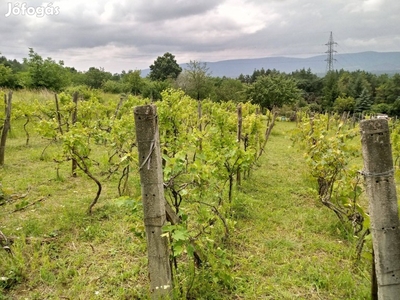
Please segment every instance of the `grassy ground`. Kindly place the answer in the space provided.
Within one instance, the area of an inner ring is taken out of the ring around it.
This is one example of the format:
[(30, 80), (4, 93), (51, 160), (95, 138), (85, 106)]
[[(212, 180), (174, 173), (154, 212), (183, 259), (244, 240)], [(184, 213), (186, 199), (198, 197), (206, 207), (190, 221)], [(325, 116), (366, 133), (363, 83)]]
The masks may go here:
[(251, 180), (247, 181), (243, 190), (245, 200), (244, 217), (237, 223), (237, 237), (234, 252), (238, 277), (240, 278), (242, 293), (241, 299), (369, 299), (369, 276), (367, 263), (355, 263), (355, 240), (343, 233), (334, 213), (318, 203), (313, 189), (315, 184), (308, 176), (301, 154), (291, 147), (288, 131), (295, 124), (278, 123), (270, 142), (261, 167), (253, 174)]
[[(86, 214), (86, 210), (96, 191), (96, 186), (81, 173), (76, 179), (69, 176), (70, 164), (62, 164), (57, 176), (56, 164), (49, 159), (52, 149), (50, 145), (41, 161), (43, 148), (47, 145), (47, 141), (33, 135), (30, 145), (26, 148), (24, 134), (15, 132), (7, 142), (6, 166), (0, 170), (0, 181), (4, 190), (10, 194), (15, 194), (15, 200), (0, 207), (0, 229), (6, 236), (13, 237), (13, 258), (1, 250), (0, 277), (9, 278), (0, 282), (0, 299), (148, 299), (148, 286), (146, 248), (140, 200), (140, 185), (133, 175), (130, 182), (131, 196), (128, 200), (117, 196), (117, 177), (104, 181), (104, 191), (91, 217)], [(194, 291), (198, 288), (197, 299), (202, 298), (201, 290), (213, 289), (202, 299), (369, 299), (369, 263), (355, 261), (355, 241), (341, 231), (335, 215), (317, 202), (313, 189), (314, 183), (308, 177), (301, 153), (290, 147), (289, 131), (295, 126), (290, 123), (277, 123), (260, 165), (244, 183), (234, 200), (236, 227), (227, 246), (227, 251), (231, 267), (232, 283), (228, 290), (214, 285), (207, 288), (207, 281), (199, 275), (193, 286)], [(34, 204), (19, 211), (15, 211), (27, 204)], [(17, 199), (25, 193), (26, 197)]]

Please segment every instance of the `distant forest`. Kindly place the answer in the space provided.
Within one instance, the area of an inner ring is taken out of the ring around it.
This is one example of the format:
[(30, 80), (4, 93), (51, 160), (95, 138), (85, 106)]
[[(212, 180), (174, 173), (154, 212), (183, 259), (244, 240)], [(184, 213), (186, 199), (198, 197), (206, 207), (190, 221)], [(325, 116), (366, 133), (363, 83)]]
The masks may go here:
[(317, 112), (381, 113), (393, 116), (400, 116), (400, 74), (389, 75), (385, 74), (376, 75), (362, 70), (354, 71), (337, 70), (328, 72), (323, 78), (312, 73), (310, 69), (302, 69), (289, 73), (280, 72), (274, 69), (257, 69), (251, 74), (242, 74), (236, 78), (220, 77), (213, 77), (209, 71), (206, 63), (191, 61), (184, 70), (178, 65), (173, 54), (167, 52), (162, 56), (157, 57), (150, 67), (150, 72), (147, 77), (143, 78), (140, 70), (131, 70), (113, 74), (101, 68), (92, 67), (85, 71), (79, 71), (72, 67), (65, 66), (63, 61), (56, 62), (51, 58), (44, 59), (30, 47), (28, 55), (22, 62), (8, 59), (4, 56), (0, 56), (0, 88), (7, 89), (45, 89), (56, 92), (64, 92), (82, 91), (92, 89), (100, 89), (107, 93), (130, 94), (161, 101), (161, 91), (170, 88), (179, 88), (195, 99), (200, 100), (207, 98), (217, 102), (226, 101), (243, 102), (250, 101), (268, 109), (279, 108), (282, 114), (290, 114), (295, 111), (306, 110)]

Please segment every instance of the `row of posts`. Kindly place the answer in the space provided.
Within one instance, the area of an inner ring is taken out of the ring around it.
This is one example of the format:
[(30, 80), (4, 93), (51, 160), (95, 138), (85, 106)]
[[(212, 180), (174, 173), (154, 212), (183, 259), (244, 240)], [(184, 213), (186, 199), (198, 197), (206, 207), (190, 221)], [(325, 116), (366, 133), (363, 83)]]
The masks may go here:
[[(387, 300), (398, 300), (400, 296), (400, 238), (398, 210), (396, 191), (394, 180), (394, 168), (391, 148), (389, 127), (387, 120), (382, 119), (362, 120), (360, 124), (362, 150), (364, 165), (363, 173), (365, 180), (366, 191), (369, 199), (369, 210), (371, 221), (371, 229), (375, 261), (374, 262), (377, 293), (373, 292), (372, 299)], [(152, 299), (171, 298), (172, 286), (172, 280), (167, 237), (162, 237), (162, 227), (166, 221), (166, 201), (164, 196), (162, 166), (159, 137), (157, 113), (156, 107), (152, 105), (137, 106), (134, 111), (135, 118), (137, 142), (139, 155), (140, 175), (144, 213), (144, 218), (148, 247), (148, 266)]]
[[(400, 236), (397, 198), (394, 177), (395, 170), (393, 162), (388, 121), (384, 119), (374, 119), (360, 121), (361, 138), (364, 167), (363, 172), (366, 190), (369, 201), (369, 208), (374, 255), (374, 269), (376, 273), (376, 286), (377, 292), (373, 291), (371, 299), (388, 300), (398, 300), (400, 296)], [(169, 259), (168, 239), (162, 236), (162, 227), (166, 221), (166, 201), (164, 196), (162, 162), (160, 151), (157, 111), (156, 106), (152, 105), (136, 106), (134, 113), (139, 158), (141, 186), (148, 253), (148, 267), (152, 299), (163, 299), (172, 297), (172, 274)], [(2, 130), (0, 150), (4, 150), (6, 136), (9, 125), (12, 93), (10, 93), (6, 102), (6, 115)], [(238, 129), (238, 141), (242, 133)], [(240, 114), (239, 124), (241, 130), (241, 114)], [(240, 173), (237, 178), (240, 180)], [(4, 151), (2, 156), (4, 160)]]

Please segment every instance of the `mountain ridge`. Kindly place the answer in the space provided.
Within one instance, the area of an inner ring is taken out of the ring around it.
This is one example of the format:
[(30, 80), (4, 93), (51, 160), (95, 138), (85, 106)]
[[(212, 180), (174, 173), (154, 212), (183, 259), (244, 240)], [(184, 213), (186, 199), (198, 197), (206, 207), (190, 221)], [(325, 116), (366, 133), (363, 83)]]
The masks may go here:
[[(303, 58), (287, 57), (283, 56), (240, 59), (232, 59), (213, 62), (205, 62), (212, 76), (219, 77), (226, 77), (237, 78), (240, 74), (247, 75), (251, 75), (255, 69), (275, 69), (282, 72), (289, 73), (302, 69), (310, 69), (312, 73), (323, 76), (326, 72), (326, 68), (327, 64), (326, 59), (326, 55), (311, 56), (313, 57)], [(339, 70), (355, 71), (360, 70), (372, 73), (379, 74), (387, 73), (388, 74), (400, 73), (400, 52), (386, 52), (366, 51), (365, 52), (338, 54), (334, 55), (334, 69)], [(149, 68), (142, 71), (142, 76), (146, 76), (150, 72)], [(183, 63), (179, 65), (184, 69), (188, 63)]]

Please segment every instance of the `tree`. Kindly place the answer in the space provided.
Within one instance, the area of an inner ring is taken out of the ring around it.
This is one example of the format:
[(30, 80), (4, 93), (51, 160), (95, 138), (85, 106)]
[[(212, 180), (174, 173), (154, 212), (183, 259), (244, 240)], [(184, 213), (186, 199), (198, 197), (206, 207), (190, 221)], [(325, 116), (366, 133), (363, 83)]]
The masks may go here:
[(4, 65), (5, 66), (10, 67), (14, 73), (16, 73), (24, 70), (25, 66), (16, 60), (17, 59), (12, 60), (8, 60), (5, 56), (1, 56), (0, 59), (0, 64)]
[(372, 94), (372, 90), (371, 85), (366, 78), (365, 73), (359, 73), (355, 80), (353, 89), (354, 89), (355, 94), (354, 95), (355, 98), (359, 98), (364, 91), (365, 90), (369, 93), (370, 97)]
[(371, 97), (369, 92), (366, 88), (364, 89), (363, 89), (360, 95), (356, 100), (355, 112), (357, 113), (361, 113), (365, 111), (369, 111), (373, 102), (371, 99)]
[(251, 84), (251, 77), (248, 75), (246, 75), (240, 74), (238, 78), (237, 79), (243, 83), (249, 84), (250, 82)]
[(162, 91), (163, 91), (171, 87), (171, 85), (169, 81), (168, 80), (164, 81), (152, 81), (146, 78), (147, 79), (143, 79), (142, 93), (142, 97), (151, 99), (153, 101), (158, 100), (162, 100), (162, 94), (161, 96)]
[(177, 85), (181, 88), (189, 95), (193, 98), (199, 100), (203, 99), (209, 96), (211, 90), (211, 86), (209, 69), (206, 63), (195, 61), (190, 61), (187, 65), (185, 70), (181, 73), (177, 80)]
[(400, 116), (400, 97), (398, 97), (394, 102), (392, 105), (390, 112), (391, 116), (392, 115)]
[(322, 90), (323, 94), (323, 109), (326, 110), (330, 110), (333, 106), (333, 104), (338, 96), (339, 96), (338, 83), (338, 73), (334, 71), (329, 71), (325, 76), (323, 81), (324, 85)]
[(66, 67), (66, 68), (69, 72), (71, 80), (71, 84), (74, 85), (84, 85), (85, 83), (86, 78), (85, 73), (82, 72), (77, 70), (73, 67)]
[(265, 108), (271, 109), (275, 107), (281, 107), (285, 104), (291, 104), (301, 99), (302, 91), (298, 88), (294, 79), (283, 74), (276, 73), (266, 76), (262, 76), (258, 77), (256, 81), (248, 88), (247, 95), (248, 99), (254, 103), (259, 105)]
[(274, 69), (273, 70), (269, 69), (266, 70), (262, 67), (260, 70), (256, 69), (254, 70), (252, 75), (250, 77), (250, 82), (248, 83), (254, 83), (257, 79), (259, 77), (264, 76), (268, 76), (272, 74), (279, 74), (280, 72), (278, 70)]
[(346, 71), (341, 74), (340, 75), (338, 81), (338, 91), (340, 96), (345, 97), (356, 97), (355, 93), (354, 78), (350, 72)]
[(376, 89), (376, 102), (381, 103), (386, 103), (390, 104), (395, 102), (400, 96), (400, 74), (396, 74), (389, 78), (386, 74), (381, 76), (380, 75), (379, 81), (380, 79), (380, 83), (379, 85)]
[(390, 104), (384, 103), (378, 103), (380, 104), (375, 104), (371, 106), (371, 112), (378, 114), (378, 113), (385, 114), (390, 114), (392, 112), (393, 108), (394, 107)]
[(235, 102), (243, 102), (246, 100), (245, 89), (243, 84), (240, 80), (236, 79), (228, 78), (225, 77), (221, 78), (213, 78), (215, 90), (215, 96), (214, 96), (216, 101), (227, 101), (231, 100)]
[(108, 80), (102, 84), (102, 90), (107, 93), (111, 93), (116, 94), (125, 93), (129, 92), (129, 88), (127, 84), (122, 83), (122, 81), (120, 81)]
[(338, 97), (335, 101), (333, 107), (334, 110), (340, 113), (347, 112), (354, 112), (355, 105), (356, 103), (354, 98), (352, 97)]
[(317, 75), (312, 73), (310, 68), (306, 70), (303, 67), (303, 69), (292, 72), (292, 77), (297, 81), (297, 87), (303, 91), (303, 96), (308, 103), (312, 103), (318, 101), (321, 94), (323, 82)]
[(90, 67), (88, 71), (84, 73), (84, 83), (90, 87), (97, 89), (101, 88), (103, 84), (104, 83), (112, 78), (112, 74), (108, 72), (107, 72), (103, 70), (105, 69), (101, 68)]
[(141, 77), (141, 72), (140, 70), (136, 70), (134, 71), (130, 70), (122, 77), (122, 81), (127, 87), (129, 92), (136, 95), (141, 93), (141, 92), (143, 85), (143, 80)]
[(11, 68), (2, 64), (0, 64), (0, 87), (4, 87), (13, 88), (15, 81), (14, 75)]
[(175, 59), (175, 56), (168, 52), (166, 52), (163, 56), (159, 56), (154, 62), (154, 64), (150, 65), (150, 70), (149, 78), (154, 81), (163, 81), (169, 79), (176, 79), (183, 69), (178, 65)]
[(23, 77), (22, 75), (25, 68), (27, 67), (16, 60), (7, 60), (7, 58), (1, 55), (0, 60), (0, 87), (4, 87), (12, 89), (24, 88), (23, 81)]
[(64, 62), (62, 61), (56, 62), (49, 57), (45, 60), (31, 48), (29, 48), (29, 59), (24, 58), (24, 62), (28, 67), (28, 82), (26, 82), (26, 86), (33, 88), (44, 88), (49, 89), (55, 91), (59, 91), (69, 85), (70, 81), (69, 71), (64, 67)]

